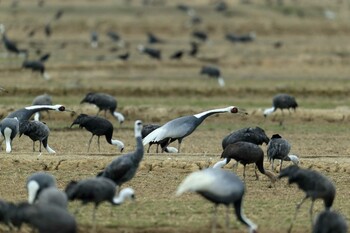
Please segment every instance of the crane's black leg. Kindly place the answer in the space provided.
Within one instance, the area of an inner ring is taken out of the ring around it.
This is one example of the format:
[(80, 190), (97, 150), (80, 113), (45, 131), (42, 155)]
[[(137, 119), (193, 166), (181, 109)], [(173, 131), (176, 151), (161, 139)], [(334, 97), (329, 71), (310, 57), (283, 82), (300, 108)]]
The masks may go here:
[(33, 141), (33, 152), (35, 152), (35, 141)]
[(93, 134), (88, 143), (88, 148), (87, 152), (89, 152), (90, 146), (91, 143), (94, 136)]
[(42, 143), (39, 139), (39, 156), (37, 157), (40, 157), (42, 153), (41, 149), (41, 145)]
[(217, 206), (219, 205), (215, 204), (214, 207), (212, 219), (212, 229), (211, 233), (215, 233), (216, 232), (216, 228), (217, 214)]
[(305, 196), (300, 203), (297, 204), (295, 213), (292, 221), (290, 226), (288, 230), (288, 233), (290, 233), (292, 231), (293, 225), (296, 219), (297, 214), (301, 206), (308, 197), (309, 196)]
[(281, 158), (280, 167), (280, 173), (282, 169), (283, 160)]
[(94, 232), (96, 232), (96, 212), (98, 207), (97, 206), (96, 204), (93, 210), (92, 220), (93, 226), (92, 232), (96, 233)]
[(311, 228), (313, 225), (313, 212), (314, 200), (312, 200), (311, 205), (309, 211), (311, 223)]
[(97, 140), (98, 146), (98, 150), (100, 153), (100, 137), (99, 135)]
[(256, 180), (259, 180), (259, 176), (257, 172), (257, 166), (255, 164), (254, 173), (255, 171)]
[(182, 139), (178, 139), (178, 153), (180, 153), (181, 143), (182, 143)]
[(246, 165), (244, 165), (243, 172), (243, 179), (245, 182), (245, 175)]
[[(147, 153), (149, 153), (151, 145), (150, 142), (147, 150)], [(157, 154), (158, 152), (158, 144), (157, 146)]]
[(226, 209), (226, 230), (228, 233), (230, 228), (229, 215), (229, 204)]

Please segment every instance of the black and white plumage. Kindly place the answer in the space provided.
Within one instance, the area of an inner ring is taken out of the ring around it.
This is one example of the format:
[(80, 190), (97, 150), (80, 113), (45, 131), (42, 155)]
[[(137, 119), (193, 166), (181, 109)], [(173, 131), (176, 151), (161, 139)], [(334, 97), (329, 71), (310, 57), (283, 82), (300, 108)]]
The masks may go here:
[[(160, 142), (165, 139), (168, 139), (168, 144), (178, 139), (178, 152), (180, 152), (181, 143), (184, 138), (188, 136), (209, 116), (220, 113), (227, 113), (225, 112), (234, 113), (238, 113), (243, 111), (238, 108), (234, 106), (223, 108), (218, 109), (210, 110), (200, 113), (193, 115), (180, 117), (172, 120), (166, 123), (152, 132), (146, 137), (143, 140), (143, 145), (147, 145), (151, 142), (155, 143)], [(167, 145), (164, 146), (167, 147)]]
[(290, 112), (290, 109), (293, 109), (295, 111), (298, 106), (298, 104), (293, 96), (286, 94), (278, 94), (274, 96), (272, 102), (272, 107), (264, 110), (264, 115), (265, 117), (271, 114), (277, 110), (278, 109), (280, 109), (282, 112), (283, 114), (283, 109), (288, 109)]
[[(162, 151), (169, 153), (174, 153), (178, 152), (176, 148), (172, 147), (168, 147), (162, 148), (167, 145), (168, 141), (169, 140), (165, 139), (159, 142), (155, 143), (150, 142), (149, 145), (148, 150), (147, 148), (147, 153), (149, 153), (150, 148), (152, 144), (156, 144), (157, 146), (156, 153), (158, 153), (159, 145), (161, 145)], [(142, 138), (143, 139), (149, 134), (156, 129), (160, 127), (160, 125), (156, 124), (147, 124), (149, 125), (144, 125), (141, 132)]]
[(6, 146), (6, 152), (9, 153), (12, 151), (12, 141), (18, 133), (19, 131), (19, 121), (17, 117), (13, 117), (15, 118), (4, 118), (0, 123), (0, 136), (4, 137), (3, 138), (1, 141), (1, 145), (3, 141), (4, 140), (5, 140)]
[(96, 31), (92, 31), (90, 34), (90, 43), (92, 48), (97, 48), (98, 46), (98, 33)]
[(254, 41), (256, 38), (256, 33), (254, 32), (249, 32), (251, 33), (239, 35), (235, 33), (230, 33), (226, 34), (225, 38), (229, 41), (235, 43), (246, 43)]
[(36, 172), (27, 178), (27, 182), (26, 184), (28, 195), (28, 202), (29, 204), (33, 204), (35, 202), (42, 191), (47, 188), (56, 187), (56, 180), (54, 176), (48, 173), (44, 172)]
[(319, 172), (307, 169), (303, 169), (295, 165), (291, 165), (281, 171), (278, 177), (279, 179), (284, 177), (288, 177), (288, 183), (291, 184), (296, 183), (301, 190), (306, 194), (302, 201), (297, 205), (294, 217), (288, 232), (291, 232), (297, 213), (303, 203), (306, 199), (310, 198), (312, 202), (309, 210), (311, 221), (312, 223), (312, 214), (314, 202), (318, 199), (322, 199), (326, 210), (330, 210), (333, 204), (336, 193), (336, 189), (333, 183), (325, 176)]
[(129, 51), (128, 53), (127, 51), (126, 53), (118, 55), (118, 58), (124, 61), (127, 61), (129, 59), (130, 55)]
[(142, 128), (142, 123), (140, 120), (136, 120), (134, 127), (134, 133), (136, 141), (136, 150), (123, 155), (118, 157), (111, 162), (104, 170), (97, 175), (98, 176), (106, 177), (110, 179), (116, 183), (116, 185), (120, 186), (124, 183), (132, 179), (135, 175), (140, 163), (143, 158), (144, 152), (144, 148), (142, 144), (141, 134)]
[(348, 225), (345, 218), (339, 213), (334, 211), (329, 210), (325, 210), (318, 214), (318, 215), (313, 225), (312, 233), (347, 233), (348, 231)]
[(264, 153), (262, 149), (257, 145), (253, 143), (242, 141), (237, 142), (232, 144), (229, 144), (224, 150), (221, 155), (221, 158), (225, 158), (227, 163), (229, 163), (231, 159), (237, 160), (236, 161), (236, 166), (239, 163), (243, 164), (244, 167), (243, 176), (245, 180), (245, 169), (247, 164), (255, 163), (255, 171), (256, 179), (258, 179), (258, 175), (256, 171), (256, 167), (263, 174), (267, 176), (271, 181), (273, 184), (276, 180), (276, 177), (273, 173), (269, 171), (264, 169), (263, 163), (264, 159)]
[[(178, 196), (188, 191), (195, 192), (199, 194), (208, 200), (214, 203), (215, 207), (214, 212), (214, 221), (212, 227), (213, 231), (215, 231), (216, 225), (216, 220), (217, 206), (220, 204), (224, 204), (228, 208), (232, 205), (238, 220), (249, 228), (250, 233), (257, 233), (257, 226), (243, 214), (243, 197), (245, 192), (245, 188), (244, 184), (240, 178), (233, 173), (220, 169), (211, 168), (207, 168), (199, 171), (194, 172), (187, 176), (178, 187), (176, 194)], [(226, 218), (226, 222), (227, 228), (229, 224), (228, 213)]]
[[(39, 95), (34, 98), (32, 102), (32, 105), (53, 105), (52, 97), (49, 95), (45, 93), (46, 94)], [(36, 112), (34, 115), (34, 120), (39, 121), (41, 116), (40, 112)], [(47, 110), (46, 111), (49, 115), (49, 111)]]
[(41, 143), (47, 151), (51, 154), (57, 153), (48, 145), (48, 138), (50, 134), (50, 130), (48, 126), (44, 123), (39, 121), (33, 121), (24, 121), (20, 123), (19, 132), (19, 137), (23, 134), (29, 137), (33, 142), (33, 153), (35, 150), (35, 141), (39, 141), (39, 153), (40, 151), (39, 157), (41, 154)]
[(19, 54), (26, 55), (27, 53), (27, 51), (22, 49), (19, 49), (16, 44), (16, 43), (9, 39), (6, 34), (5, 30), (5, 26), (2, 24), (0, 24), (0, 34), (2, 34), (2, 39), (4, 46), (7, 51), (7, 52), (16, 54), (17, 55), (21, 55)]
[(61, 208), (66, 209), (68, 208), (68, 198), (65, 192), (64, 192), (60, 190), (55, 187), (50, 187), (43, 189), (39, 194), (37, 200), (38, 203), (45, 205), (54, 205)]
[(112, 123), (106, 119), (96, 116), (91, 116), (84, 114), (80, 114), (73, 122), (70, 127), (77, 124), (80, 128), (84, 128), (90, 132), (92, 133), (92, 137), (90, 138), (87, 151), (89, 151), (91, 142), (94, 136), (98, 136), (98, 148), (100, 152), (100, 144), (99, 140), (100, 136), (105, 136), (106, 140), (109, 144), (117, 146), (121, 153), (122, 152), (124, 148), (124, 144), (121, 140), (112, 139), (114, 129)]
[(43, 55), (43, 56), (36, 60), (28, 60), (26, 59), (22, 64), (22, 68), (29, 69), (33, 71), (34, 72), (38, 72), (43, 76), (45, 80), (49, 80), (50, 79), (50, 75), (46, 72), (45, 64), (44, 64), (48, 59), (50, 56), (49, 52), (48, 54)]
[(244, 141), (253, 143), (257, 145), (262, 145), (263, 143), (268, 144), (270, 139), (268, 137), (263, 129), (259, 127), (254, 127), (256, 128), (250, 127), (246, 127), (232, 132), (228, 135), (223, 138), (222, 143), (222, 148), (224, 149), (230, 144), (240, 141)]
[(282, 168), (283, 161), (289, 161), (291, 160), (288, 156), (291, 149), (291, 146), (289, 142), (278, 134), (274, 134), (271, 138), (269, 144), (268, 142), (267, 151), (267, 156), (271, 164), (272, 169), (274, 172), (274, 160), (277, 159), (281, 160), (280, 167), (280, 172)]
[(225, 86), (225, 82), (222, 76), (221, 75), (220, 69), (216, 67), (207, 65), (202, 67), (200, 73), (202, 75), (208, 75), (208, 77), (215, 78), (219, 81), (218, 82), (221, 87)]
[(97, 106), (99, 109), (98, 113), (97, 111), (97, 116), (103, 109), (105, 113), (105, 118), (106, 116), (107, 109), (112, 115), (112, 116), (116, 118), (121, 125), (124, 122), (125, 118), (121, 113), (116, 111), (116, 110), (118, 106), (116, 98), (108, 94), (104, 93), (96, 93), (90, 92), (92, 93), (88, 93), (80, 103), (80, 104), (85, 103), (93, 104)]
[(159, 60), (161, 60), (161, 51), (162, 50), (153, 48), (142, 46), (144, 45), (138, 45), (138, 49), (141, 53), (146, 54), (151, 58)]
[(122, 204), (126, 200), (135, 198), (134, 194), (134, 190), (131, 188), (123, 188), (116, 197), (116, 184), (111, 180), (107, 178), (103, 177), (98, 177), (94, 178), (91, 178), (79, 181), (80, 182), (72, 181), (66, 186), (65, 191), (70, 201), (76, 200), (80, 200), (83, 205), (90, 203), (94, 203), (94, 208), (92, 216), (94, 230), (96, 226), (96, 212), (100, 204), (104, 202), (108, 202), (114, 205), (118, 205)]

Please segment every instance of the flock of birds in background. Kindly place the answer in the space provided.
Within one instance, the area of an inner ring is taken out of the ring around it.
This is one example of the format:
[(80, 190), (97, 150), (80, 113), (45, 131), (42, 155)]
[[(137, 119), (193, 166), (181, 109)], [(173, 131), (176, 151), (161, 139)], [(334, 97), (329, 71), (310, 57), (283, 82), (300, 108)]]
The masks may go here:
[[(26, 185), (28, 193), (28, 202), (14, 203), (0, 200), (0, 221), (10, 227), (20, 229), (23, 224), (27, 224), (36, 229), (41, 233), (73, 233), (78, 231), (75, 216), (68, 211), (68, 201), (80, 200), (83, 205), (93, 202), (94, 206), (92, 215), (93, 231), (96, 231), (96, 212), (100, 203), (107, 202), (114, 206), (135, 198), (135, 191), (129, 187), (121, 189), (121, 186), (131, 180), (135, 175), (144, 155), (144, 146), (148, 145), (147, 154), (154, 143), (157, 147), (156, 152), (161, 148), (161, 152), (172, 153), (181, 153), (181, 142), (193, 132), (209, 116), (221, 113), (246, 114), (245, 111), (235, 106), (205, 111), (197, 114), (176, 118), (162, 125), (150, 124), (144, 126), (140, 120), (135, 120), (134, 131), (136, 149), (115, 158), (95, 177), (69, 182), (63, 192), (57, 188), (55, 177), (45, 172), (37, 172), (28, 177)], [(300, 168), (298, 156), (290, 154), (291, 144), (279, 134), (274, 134), (270, 139), (260, 127), (249, 127), (235, 131), (223, 138), (222, 145), (223, 151), (221, 155), (222, 161), (217, 162), (213, 167), (191, 173), (180, 184), (176, 192), (178, 196), (186, 192), (196, 192), (214, 204), (212, 232), (215, 232), (217, 206), (222, 204), (228, 208), (233, 207), (237, 219), (248, 228), (250, 233), (257, 233), (258, 226), (244, 215), (242, 206), (245, 189), (245, 169), (247, 164), (255, 164), (255, 176), (259, 179), (257, 171), (267, 176), (273, 186), (278, 179), (287, 177), (289, 184), (296, 183), (305, 194), (303, 200), (297, 205), (293, 220), (287, 232), (291, 232), (299, 209), (306, 199), (310, 198), (312, 202), (310, 209), (311, 228), (313, 233), (346, 233), (348, 228), (344, 217), (331, 209), (336, 193), (336, 188), (328, 178), (316, 171)], [(33, 142), (33, 151), (35, 151), (35, 142), (39, 141), (39, 157), (42, 153), (42, 146), (51, 154), (57, 153), (48, 145), (49, 127), (39, 119), (42, 111), (57, 111), (62, 112), (73, 111), (60, 104), (54, 105), (51, 96), (45, 94), (35, 98), (31, 106), (22, 108), (11, 113), (0, 122), (0, 131), (5, 143), (7, 153), (11, 152), (14, 138), (18, 135), (27, 135)], [(88, 93), (81, 102), (96, 105), (99, 109), (96, 116), (80, 113), (70, 126), (76, 125), (89, 131), (92, 135), (88, 142), (88, 152), (94, 136), (97, 136), (98, 148), (100, 152), (100, 137), (104, 136), (109, 144), (114, 145), (121, 153), (125, 147), (122, 141), (113, 138), (113, 124), (106, 118), (107, 110), (121, 125), (125, 120), (123, 114), (117, 111), (117, 102), (115, 98), (105, 93)], [(45, 54), (36, 60), (29, 60), (27, 51), (19, 48), (6, 35), (5, 26), (1, 24), (0, 29), (4, 46), (9, 53), (24, 54), (25, 58), (22, 66), (38, 72), (46, 79), (50, 78), (45, 68), (45, 62), (50, 58), (50, 53)], [(272, 107), (265, 110), (263, 115), (266, 117), (279, 109), (295, 110), (298, 106), (295, 98), (287, 94), (278, 94), (273, 98)], [(195, 30), (191, 35), (198, 40), (190, 43), (192, 49), (187, 53), (195, 58), (200, 47), (200, 43), (208, 40), (207, 32)], [(216, 79), (221, 87), (225, 86), (225, 82), (218, 67), (206, 65), (201, 68), (200, 73)], [(240, 35), (228, 32), (226, 39), (235, 43), (245, 43), (254, 41), (255, 33)], [(243, 181), (233, 172), (221, 169), (232, 160), (236, 160), (235, 167), (240, 163), (244, 166)], [(139, 44), (138, 50), (154, 59), (162, 59), (161, 50)], [(190, 24), (201, 24), (201, 19), (194, 9), (182, 4), (177, 7), (191, 17)], [(313, 204), (316, 199), (323, 200), (325, 208), (313, 222)], [(260, 147), (263, 143), (267, 144), (267, 157), (271, 164), (271, 171), (264, 167), (264, 152)], [(149, 44), (165, 43), (150, 31), (147, 35)], [(64, 11), (58, 11), (51, 21), (44, 28), (48, 37), (51, 33), (50, 23), (60, 18)], [(95, 48), (99, 46), (98, 31), (92, 31), (91, 36), (91, 47)], [(125, 44), (118, 33), (110, 31), (106, 34), (115, 42)], [(170, 59), (180, 60), (185, 53), (183, 49), (171, 54)], [(279, 176), (274, 175), (274, 160), (280, 160)], [(216, 11), (225, 11), (227, 4), (217, 4)], [(117, 56), (123, 60), (128, 60), (130, 55), (129, 52)], [(290, 161), (294, 164), (283, 169), (283, 161)], [(225, 228), (229, 229), (229, 216), (227, 211)], [(178, 142), (177, 148), (169, 146), (174, 141)], [(97, 116), (103, 110), (105, 117)], [(79, 213), (78, 208), (74, 214)]]

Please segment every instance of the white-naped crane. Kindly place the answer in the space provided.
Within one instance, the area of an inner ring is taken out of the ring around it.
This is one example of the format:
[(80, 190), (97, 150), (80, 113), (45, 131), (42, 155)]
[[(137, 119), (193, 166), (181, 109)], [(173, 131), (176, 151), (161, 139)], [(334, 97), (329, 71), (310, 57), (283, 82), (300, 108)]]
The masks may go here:
[(181, 145), (183, 139), (193, 133), (196, 128), (208, 117), (215, 114), (222, 113), (246, 113), (238, 107), (234, 106), (229, 107), (216, 109), (206, 111), (193, 115), (180, 117), (172, 120), (166, 123), (152, 132), (143, 139), (143, 145), (148, 145), (150, 142), (157, 143), (167, 138), (168, 142), (163, 148), (165, 148), (172, 142), (176, 140), (178, 141), (178, 150), (179, 154)]
[(121, 140), (112, 139), (114, 129), (112, 123), (106, 119), (96, 116), (90, 116), (86, 114), (80, 114), (73, 122), (70, 127), (70, 128), (75, 125), (79, 125), (80, 128), (84, 128), (88, 131), (92, 133), (92, 135), (88, 143), (88, 147), (87, 151), (89, 152), (90, 147), (92, 140), (95, 135), (98, 137), (97, 144), (98, 142), (98, 149), (100, 153), (100, 136), (105, 136), (106, 140), (109, 144), (117, 146), (121, 153), (122, 152), (124, 148), (124, 144)]
[[(147, 150), (147, 152), (148, 154), (151, 146), (151, 145), (155, 144), (157, 145), (156, 152), (157, 154), (159, 151), (159, 145), (161, 146), (162, 150), (163, 151), (169, 153), (176, 153), (178, 152), (176, 148), (172, 147), (168, 147), (162, 148), (167, 144), (168, 140), (166, 139), (156, 143), (149, 142), (149, 146)], [(144, 125), (141, 132), (142, 138), (142, 139), (146, 137), (149, 134), (156, 129), (160, 127), (160, 125), (156, 124), (146, 124), (148, 125)]]
[(322, 199), (324, 203), (325, 210), (330, 210), (333, 204), (335, 198), (336, 192), (335, 186), (331, 180), (319, 172), (308, 169), (304, 169), (299, 167), (295, 165), (291, 165), (281, 171), (278, 177), (280, 179), (284, 177), (288, 177), (288, 183), (291, 184), (296, 183), (301, 190), (305, 193), (305, 196), (300, 203), (297, 204), (295, 213), (292, 221), (288, 231), (290, 233), (292, 229), (294, 223), (296, 219), (297, 214), (302, 204), (309, 198), (311, 199), (311, 205), (309, 211), (311, 223), (312, 223), (313, 206), (315, 201), (318, 199)]
[(106, 93), (97, 93), (92, 92), (88, 93), (80, 103), (80, 104), (87, 103), (96, 105), (99, 109), (97, 113), (97, 116), (103, 110), (105, 114), (104, 114), (106, 118), (106, 114), (107, 110), (112, 114), (112, 116), (116, 118), (121, 125), (124, 122), (125, 118), (121, 113), (116, 111), (118, 104), (116, 98)]
[(136, 120), (134, 124), (134, 134), (136, 142), (136, 147), (135, 151), (127, 153), (114, 159), (111, 163), (107, 165), (105, 169), (97, 174), (98, 177), (102, 176), (111, 179), (116, 185), (120, 187), (123, 183), (127, 182), (132, 179), (135, 175), (140, 163), (143, 158), (144, 152), (144, 148), (142, 144), (141, 134), (142, 128), (142, 121)]
[(176, 195), (179, 196), (186, 192), (196, 192), (214, 204), (214, 209), (212, 227), (212, 232), (215, 232), (216, 227), (217, 211), (218, 205), (222, 204), (227, 207), (226, 218), (226, 223), (227, 231), (229, 228), (229, 217), (228, 213), (230, 207), (233, 206), (237, 219), (246, 226), (248, 227), (250, 233), (257, 233), (257, 225), (245, 216), (243, 212), (243, 198), (245, 191), (245, 185), (239, 177), (233, 173), (225, 170), (213, 168), (207, 168), (190, 174), (184, 179), (177, 189)]
[(93, 231), (94, 233), (96, 229), (96, 212), (100, 204), (104, 202), (108, 202), (114, 205), (120, 205), (125, 201), (129, 199), (133, 200), (135, 197), (134, 190), (131, 188), (123, 188), (116, 196), (116, 184), (111, 180), (107, 178), (103, 177), (97, 177), (95, 178), (90, 178), (79, 181), (72, 181), (66, 186), (65, 191), (70, 201), (76, 200), (80, 200), (83, 206), (89, 203), (94, 203), (94, 207), (92, 215)]

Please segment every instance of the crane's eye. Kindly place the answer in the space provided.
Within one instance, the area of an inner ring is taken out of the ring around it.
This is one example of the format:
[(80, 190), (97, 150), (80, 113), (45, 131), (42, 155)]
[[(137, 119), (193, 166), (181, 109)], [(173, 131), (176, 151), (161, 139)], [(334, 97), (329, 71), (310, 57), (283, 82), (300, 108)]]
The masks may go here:
[(57, 109), (60, 111), (65, 111), (65, 107), (63, 106), (61, 106)]
[(238, 112), (238, 108), (237, 107), (233, 107), (231, 110), (231, 113), (237, 113)]

